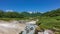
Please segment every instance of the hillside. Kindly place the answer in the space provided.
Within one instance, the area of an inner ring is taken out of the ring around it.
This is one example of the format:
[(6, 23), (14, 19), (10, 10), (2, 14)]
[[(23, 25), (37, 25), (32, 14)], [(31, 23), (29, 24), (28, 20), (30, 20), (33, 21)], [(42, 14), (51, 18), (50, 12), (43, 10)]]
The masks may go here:
[(54, 10), (47, 12), (43, 14), (41, 15), (43, 16), (37, 17), (39, 20), (37, 23), (37, 24), (40, 28), (42, 30), (46, 29), (50, 29), (56, 32), (59, 32), (55, 34), (60, 34), (60, 9), (55, 9), (57, 10)]
[(34, 20), (38, 19), (39, 21), (36, 23), (42, 31), (43, 28), (43, 30), (46, 29), (50, 29), (56, 31), (54, 32), (58, 32), (58, 34), (60, 34), (60, 8), (58, 9), (49, 11), (44, 13), (39, 13), (41, 12), (34, 13), (22, 12), (21, 13), (15, 12), (6, 12), (2, 10), (0, 10), (0, 20), (8, 20), (6, 21), (11, 20), (22, 20), (20, 19), (27, 20), (25, 19), (30, 20)]

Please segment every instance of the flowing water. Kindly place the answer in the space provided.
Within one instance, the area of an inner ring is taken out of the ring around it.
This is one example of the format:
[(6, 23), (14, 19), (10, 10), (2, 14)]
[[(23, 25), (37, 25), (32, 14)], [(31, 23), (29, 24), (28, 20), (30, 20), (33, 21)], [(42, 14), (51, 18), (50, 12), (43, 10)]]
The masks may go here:
[(35, 30), (36, 26), (34, 21), (31, 22), (30, 22), (26, 25), (25, 29), (22, 34), (34, 34), (35, 32)]

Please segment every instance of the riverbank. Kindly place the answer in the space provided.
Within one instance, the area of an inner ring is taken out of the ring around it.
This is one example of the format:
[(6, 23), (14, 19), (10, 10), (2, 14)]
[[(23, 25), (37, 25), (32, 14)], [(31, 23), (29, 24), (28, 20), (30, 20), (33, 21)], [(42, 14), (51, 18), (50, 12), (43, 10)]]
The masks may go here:
[(0, 33), (3, 34), (17, 34), (24, 30), (24, 29), (26, 25), (27, 24), (21, 23), (18, 22), (20, 21), (14, 21), (16, 20), (12, 21), (8, 21), (10, 22), (4, 21), (1, 20), (0, 23)]

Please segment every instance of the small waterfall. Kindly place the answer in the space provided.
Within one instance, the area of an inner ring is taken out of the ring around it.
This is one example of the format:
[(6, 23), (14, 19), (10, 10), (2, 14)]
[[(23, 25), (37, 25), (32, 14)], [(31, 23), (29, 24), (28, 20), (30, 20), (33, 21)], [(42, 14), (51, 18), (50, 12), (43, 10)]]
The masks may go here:
[(25, 29), (22, 34), (34, 34), (36, 26), (36, 25), (29, 22), (26, 26)]

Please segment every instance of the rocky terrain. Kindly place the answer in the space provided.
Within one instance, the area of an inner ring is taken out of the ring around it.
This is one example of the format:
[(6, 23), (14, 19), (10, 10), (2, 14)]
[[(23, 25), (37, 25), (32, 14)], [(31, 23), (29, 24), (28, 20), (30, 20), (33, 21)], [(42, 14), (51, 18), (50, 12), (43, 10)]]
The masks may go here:
[(26, 25), (27, 24), (19, 23), (19, 21), (9, 21), (11, 22), (4, 21), (0, 21), (0, 34), (18, 34), (22, 31), (23, 31)]

